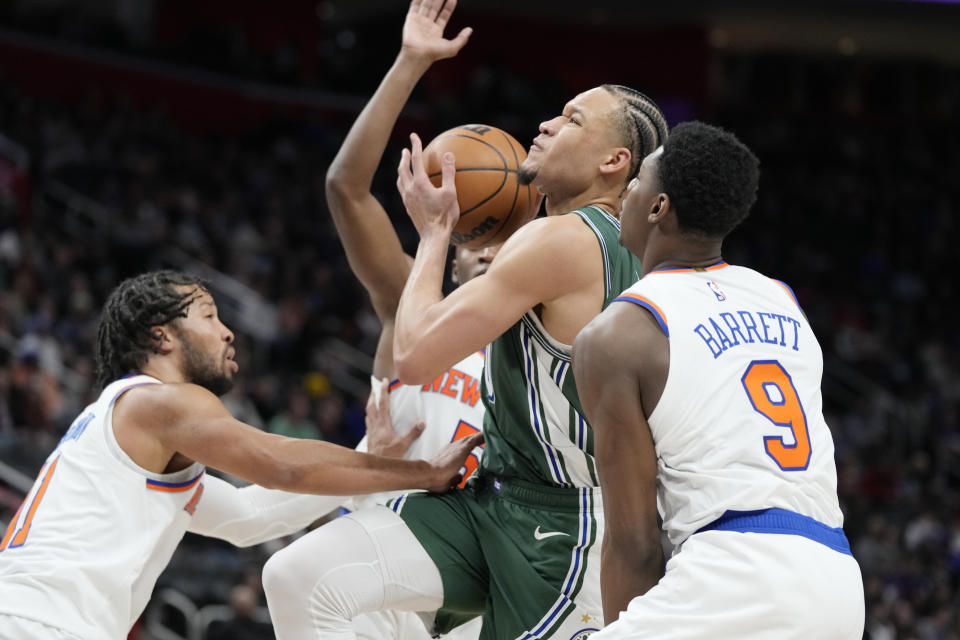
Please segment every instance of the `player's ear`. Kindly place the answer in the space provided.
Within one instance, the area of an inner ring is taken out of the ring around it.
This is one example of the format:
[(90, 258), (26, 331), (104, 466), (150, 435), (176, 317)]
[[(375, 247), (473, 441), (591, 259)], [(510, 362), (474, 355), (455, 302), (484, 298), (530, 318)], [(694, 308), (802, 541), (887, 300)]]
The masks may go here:
[(618, 147), (613, 149), (609, 155), (605, 159), (600, 168), (601, 173), (606, 174), (613, 174), (625, 169), (629, 170), (632, 156), (631, 152), (626, 147)]
[(150, 335), (153, 352), (157, 354), (169, 352), (173, 347), (173, 335), (171, 329), (168, 325), (158, 325), (150, 328)]
[(654, 198), (652, 202), (648, 218), (649, 222), (654, 223), (659, 223), (664, 219), (671, 207), (670, 197), (664, 193), (659, 193)]

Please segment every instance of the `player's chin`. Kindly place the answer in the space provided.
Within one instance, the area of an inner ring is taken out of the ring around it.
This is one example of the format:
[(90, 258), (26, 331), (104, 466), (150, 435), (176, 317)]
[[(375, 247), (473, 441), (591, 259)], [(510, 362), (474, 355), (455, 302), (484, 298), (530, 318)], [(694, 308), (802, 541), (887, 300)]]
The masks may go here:
[(520, 186), (526, 186), (532, 184), (536, 178), (538, 173), (538, 168), (530, 164), (525, 161), (519, 168), (517, 172), (517, 181)]

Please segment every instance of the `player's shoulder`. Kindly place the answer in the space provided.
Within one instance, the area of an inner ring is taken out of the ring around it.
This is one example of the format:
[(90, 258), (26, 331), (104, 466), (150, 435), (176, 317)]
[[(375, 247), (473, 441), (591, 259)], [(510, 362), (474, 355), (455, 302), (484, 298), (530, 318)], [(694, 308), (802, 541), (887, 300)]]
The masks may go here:
[(203, 387), (192, 383), (181, 382), (177, 383), (147, 384), (133, 386), (123, 392), (116, 400), (116, 406), (123, 416), (136, 421), (163, 422), (175, 416), (201, 411), (206, 408), (222, 404), (215, 394)]
[[(595, 362), (605, 362), (611, 365), (615, 362), (642, 362), (654, 344), (659, 342), (664, 336), (655, 317), (648, 308), (632, 304), (611, 304), (602, 312), (593, 318), (576, 337), (573, 347), (574, 359), (589, 349), (595, 357)], [(624, 300), (618, 297), (615, 302)]]
[(573, 213), (554, 215), (538, 218), (528, 223), (519, 229), (507, 240), (497, 258), (499, 262), (503, 254), (548, 256), (555, 260), (559, 255), (568, 258), (575, 258), (579, 249), (596, 243), (595, 236), (589, 227), (585, 225), (579, 215)]
[(724, 280), (734, 282), (738, 285), (778, 299), (784, 296), (793, 304), (799, 306), (796, 296), (791, 286), (784, 281), (748, 267), (737, 265), (728, 265), (723, 271)]

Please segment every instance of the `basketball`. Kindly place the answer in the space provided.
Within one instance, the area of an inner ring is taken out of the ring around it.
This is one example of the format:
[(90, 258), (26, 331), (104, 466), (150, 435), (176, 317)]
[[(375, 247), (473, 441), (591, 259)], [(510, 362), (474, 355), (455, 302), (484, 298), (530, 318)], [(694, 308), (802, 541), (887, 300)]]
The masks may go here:
[(452, 244), (469, 248), (479, 248), (503, 242), (518, 228), (535, 217), (536, 190), (528, 185), (520, 185), (518, 181), (518, 169), (526, 156), (526, 151), (511, 135), (492, 125), (470, 124), (453, 128), (440, 134), (425, 147), (423, 152), (425, 169), (434, 185), (440, 186), (442, 179), (442, 156), (447, 151), (454, 153), (456, 170), (455, 182), (461, 216), (451, 236)]

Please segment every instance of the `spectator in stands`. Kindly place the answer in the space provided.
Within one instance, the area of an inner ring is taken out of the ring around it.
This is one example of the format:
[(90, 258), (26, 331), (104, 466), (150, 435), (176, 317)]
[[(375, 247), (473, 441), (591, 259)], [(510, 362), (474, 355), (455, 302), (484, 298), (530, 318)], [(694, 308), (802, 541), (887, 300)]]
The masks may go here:
[(254, 619), (254, 613), (259, 605), (257, 591), (249, 585), (241, 583), (235, 586), (231, 592), (229, 602), (231, 610), (231, 617), (225, 620), (212, 622), (207, 632), (205, 640), (272, 640), (274, 636), (270, 623)]
[(323, 439), (316, 423), (311, 417), (311, 405), (310, 398), (302, 388), (293, 388), (287, 393), (285, 409), (273, 417), (268, 423), (267, 430), (272, 433), (289, 437), (312, 439)]

